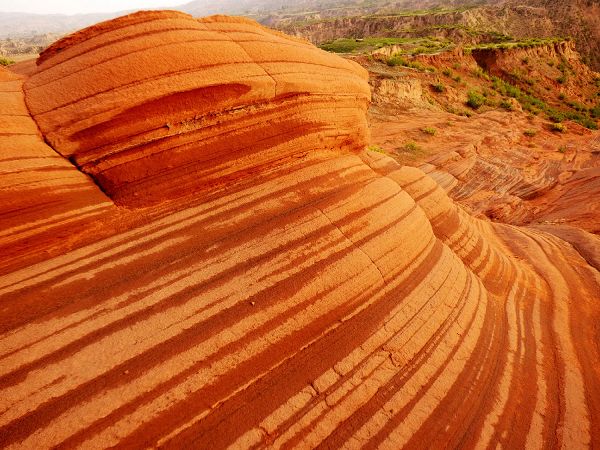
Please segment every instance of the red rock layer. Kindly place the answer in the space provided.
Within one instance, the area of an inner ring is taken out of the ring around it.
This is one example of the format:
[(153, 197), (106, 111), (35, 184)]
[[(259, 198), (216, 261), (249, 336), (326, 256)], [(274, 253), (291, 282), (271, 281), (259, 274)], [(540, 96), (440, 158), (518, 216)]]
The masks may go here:
[(84, 222), (88, 224), (106, 214), (113, 206), (109, 199), (101, 193), (90, 179), (45, 144), (35, 123), (30, 116), (24, 101), (22, 87), (23, 81), (20, 76), (0, 68), (0, 256), (0, 274), (9, 267), (22, 264), (30, 258), (36, 259), (38, 252), (72, 239)]
[[(90, 243), (49, 258), (40, 254), (38, 261), (0, 276), (0, 446), (11, 448), (107, 448), (282, 448), (440, 448), (444, 447), (581, 448), (600, 444), (600, 351), (597, 334), (600, 276), (569, 244), (543, 231), (498, 225), (474, 219), (453, 203), (435, 181), (417, 169), (403, 167), (379, 153), (354, 154), (325, 147), (287, 157), (251, 185), (232, 184), (214, 196), (163, 203), (142, 211), (146, 220), (124, 229), (110, 229)], [(142, 213), (119, 208), (123, 217)]]
[(227, 184), (251, 181), (258, 174), (267, 172), (284, 160), (320, 149), (333, 148), (351, 152), (364, 147), (367, 137), (365, 114), (370, 96), (366, 71), (354, 63), (331, 56), (307, 43), (264, 28), (251, 21), (218, 17), (197, 20), (186, 14), (175, 12), (145, 12), (127, 16), (84, 30), (57, 43), (40, 56), (39, 69), (26, 83), (27, 104), (46, 138), (55, 149), (93, 177), (106, 193), (121, 204), (138, 205), (200, 191), (207, 193)]

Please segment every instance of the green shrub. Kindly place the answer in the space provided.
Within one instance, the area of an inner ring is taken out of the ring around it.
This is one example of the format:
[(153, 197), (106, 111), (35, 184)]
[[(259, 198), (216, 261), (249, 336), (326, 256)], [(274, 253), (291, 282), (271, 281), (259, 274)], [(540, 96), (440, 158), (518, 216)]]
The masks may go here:
[(524, 135), (528, 137), (534, 137), (537, 133), (537, 131), (535, 130), (529, 129), (524, 131)]
[(551, 130), (557, 132), (563, 132), (567, 129), (566, 128), (562, 123), (553, 123), (551, 126)]
[(565, 94), (561, 92), (558, 97), (560, 99), (558, 100), (564, 101), (566, 99), (566, 95)]
[(437, 132), (437, 130), (435, 128), (431, 127), (425, 127), (421, 129), (421, 131), (429, 135), (434, 136)]
[(389, 58), (388, 58), (386, 62), (388, 66), (406, 66), (407, 62), (402, 56), (398, 55), (394, 55)]
[(556, 81), (560, 84), (564, 84), (567, 82), (568, 78), (568, 77), (564, 72), (561, 76), (556, 79)]
[(565, 121), (565, 116), (563, 112), (554, 110), (552, 110), (548, 112), (548, 117), (552, 122), (557, 123), (561, 123), (564, 119)]
[(16, 62), (8, 58), (1, 56), (0, 57), (0, 65), (3, 66), (8, 66), (15, 63)]
[(468, 98), (466, 104), (473, 109), (477, 110), (478, 109), (482, 106), (484, 105), (486, 100), (484, 96), (477, 92), (471, 89), (468, 93)]
[(442, 72), (442, 74), (448, 77), (452, 77), (453, 73), (452, 72), (449, 68), (445, 68)]
[(588, 117), (578, 117), (574, 119), (572, 120), (574, 120), (578, 123), (586, 128), (593, 130), (598, 130), (598, 125), (596, 121)]
[(500, 103), (500, 107), (508, 111), (512, 111), (513, 109), (513, 105), (509, 100), (505, 99), (503, 99)]
[(443, 84), (439, 83), (435, 83), (431, 85), (433, 90), (438, 93), (443, 93), (445, 90), (445, 88)]
[(414, 153), (419, 151), (421, 150), (420, 148), (415, 142), (411, 141), (409, 142), (407, 142), (404, 146), (404, 150), (408, 152)]
[(564, 154), (565, 152), (566, 154), (567, 148), (566, 146), (565, 146), (560, 146), (558, 149), (559, 152)]
[(458, 75), (455, 76), (451, 78), (456, 82), (459, 82), (463, 79)]
[(435, 72), (436, 69), (433, 67), (424, 65), (418, 61), (411, 61), (404, 58), (400, 54), (395, 54), (389, 58), (386, 62), (388, 66), (401, 66), (411, 68), (418, 70), (422, 72)]

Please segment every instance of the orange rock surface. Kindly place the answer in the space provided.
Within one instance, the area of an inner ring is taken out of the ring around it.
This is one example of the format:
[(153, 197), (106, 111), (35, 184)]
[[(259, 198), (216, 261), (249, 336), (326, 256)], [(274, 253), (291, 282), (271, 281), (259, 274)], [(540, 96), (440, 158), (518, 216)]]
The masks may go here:
[(50, 50), (24, 85), (28, 105), (47, 142), (96, 180), (121, 206), (114, 205), (90, 180), (47, 146), (24, 108), (20, 77), (3, 71), (0, 89), (5, 100), (0, 120), (0, 138), (15, 148), (2, 156), (2, 167), (12, 175), (0, 177), (6, 248), (0, 266), (0, 445), (9, 448), (148, 448), (315, 448), (442, 448), (446, 447), (581, 448), (600, 445), (600, 274), (588, 262), (595, 249), (586, 236), (570, 236), (588, 256), (553, 233), (477, 220), (456, 205), (433, 179), (417, 169), (402, 166), (382, 154), (365, 151), (368, 90), (362, 71), (349, 63), (246, 22), (221, 17), (196, 21), (180, 13), (141, 13), (84, 30)]
[(285, 159), (328, 148), (355, 151), (367, 143), (366, 110), (370, 96), (366, 71), (355, 63), (330, 56), (306, 42), (291, 38), (242, 19), (215, 17), (197, 20), (186, 14), (175, 12), (136, 13), (87, 29), (56, 43), (40, 56), (39, 70), (27, 80), (25, 88), (28, 106), (45, 137), (56, 150), (94, 178), (106, 193), (121, 204), (133, 205), (146, 204), (191, 192), (213, 190), (231, 183), (252, 182), (257, 173), (271, 170)]

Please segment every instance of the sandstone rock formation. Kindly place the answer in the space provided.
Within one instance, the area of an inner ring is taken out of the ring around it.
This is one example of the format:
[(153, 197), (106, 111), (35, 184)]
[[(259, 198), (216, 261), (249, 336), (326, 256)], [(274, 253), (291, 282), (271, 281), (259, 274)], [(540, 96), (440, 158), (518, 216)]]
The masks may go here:
[(329, 56), (308, 43), (288, 37), (245, 20), (220, 17), (196, 20), (182, 12), (132, 14), (74, 34), (54, 44), (39, 57), (39, 70), (25, 85), (28, 107), (47, 139), (56, 150), (73, 161), (81, 170), (93, 176), (105, 192), (121, 204), (145, 204), (187, 192), (214, 190), (233, 182), (252, 181), (256, 174), (270, 170), (287, 158), (296, 158), (303, 153), (332, 148), (355, 152), (367, 143), (365, 113), (370, 95), (364, 70), (354, 63)]
[[(25, 247), (0, 266), (0, 446), (11, 448), (77, 447), (262, 448), (450, 447), (579, 448), (600, 444), (600, 352), (598, 336), (600, 274), (570, 244), (539, 229), (518, 228), (475, 219), (453, 203), (435, 181), (416, 168), (403, 167), (382, 154), (362, 150), (367, 136), (364, 113), (369, 94), (361, 71), (353, 65), (244, 21), (222, 18), (197, 21), (176, 13), (143, 13), (84, 30), (49, 52), (24, 86), (29, 107), (47, 141), (95, 179), (109, 195), (128, 207), (113, 205), (91, 181), (44, 145), (22, 103), (21, 78), (3, 71), (1, 88), (8, 107), (2, 110), (0, 137), (15, 147), (2, 161), (14, 175), (0, 178), (6, 198), (0, 207), (2, 217), (21, 209), (28, 214), (12, 220), (6, 240), (20, 246), (22, 230), (33, 232)], [(52, 226), (75, 233), (72, 241), (42, 231)], [(47, 158), (58, 174), (34, 164)], [(149, 200), (159, 203), (139, 209), (131, 208)]]

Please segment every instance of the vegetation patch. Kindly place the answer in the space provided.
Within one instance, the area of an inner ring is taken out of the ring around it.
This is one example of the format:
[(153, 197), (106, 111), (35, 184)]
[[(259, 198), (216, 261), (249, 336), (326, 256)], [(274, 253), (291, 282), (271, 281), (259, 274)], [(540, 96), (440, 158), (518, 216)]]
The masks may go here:
[(468, 98), (466, 104), (473, 109), (476, 110), (478, 109), (486, 103), (486, 97), (476, 91), (472, 90), (468, 91)]
[(441, 93), (445, 92), (445, 88), (443, 84), (441, 83), (435, 83), (431, 85), (431, 86), (434, 92)]
[(521, 105), (523, 109), (537, 115), (543, 112), (549, 120), (555, 123), (559, 123), (565, 120), (571, 120), (589, 129), (599, 129), (596, 121), (597, 117), (594, 116), (594, 108), (588, 108), (580, 103), (576, 102), (566, 102), (573, 109), (566, 111), (555, 109), (533, 95), (528, 93), (524, 92), (518, 87), (497, 77), (492, 77), (492, 88), (497, 92), (504, 96), (515, 98)]
[(436, 135), (437, 131), (436, 128), (430, 127), (425, 127), (421, 129), (422, 132), (429, 135), (433, 136)]
[(380, 146), (372, 144), (367, 147), (367, 150), (384, 154), (387, 154)]
[(405, 58), (401, 55), (395, 54), (386, 60), (387, 65), (392, 67), (399, 66), (411, 68), (418, 70), (422, 72), (434, 72), (437, 70), (433, 67), (424, 65), (418, 61), (410, 60)]
[(0, 65), (3, 66), (8, 66), (15, 63), (16, 62), (8, 58), (1, 56), (0, 57)]
[(512, 102), (507, 99), (503, 99), (500, 103), (500, 107), (508, 111), (512, 111), (514, 109), (513, 106)]
[(403, 147), (403, 150), (410, 153), (417, 153), (421, 151), (421, 147), (416, 143), (414, 141), (410, 141), (406, 143), (405, 143)]
[(363, 51), (368, 51), (383, 47), (407, 42), (410, 39), (400, 38), (374, 37), (361, 39), (347, 38), (340, 38), (330, 42), (322, 44), (319, 47), (324, 50), (335, 53), (357, 53)]
[(524, 49), (564, 42), (569, 40), (568, 38), (556, 37), (550, 38), (533, 38), (521, 40), (516, 40), (499, 42), (483, 43), (473, 45), (464, 47), (467, 53), (478, 50), (490, 50), (488, 49), (501, 50), (519, 48)]
[(434, 38), (412, 38), (390, 37), (367, 37), (365, 38), (339, 38), (333, 41), (321, 44), (319, 47), (324, 50), (335, 53), (365, 53), (393, 45), (402, 47), (397, 52), (398, 54), (409, 55), (429, 54), (444, 51), (451, 48), (455, 45), (449, 40)]

